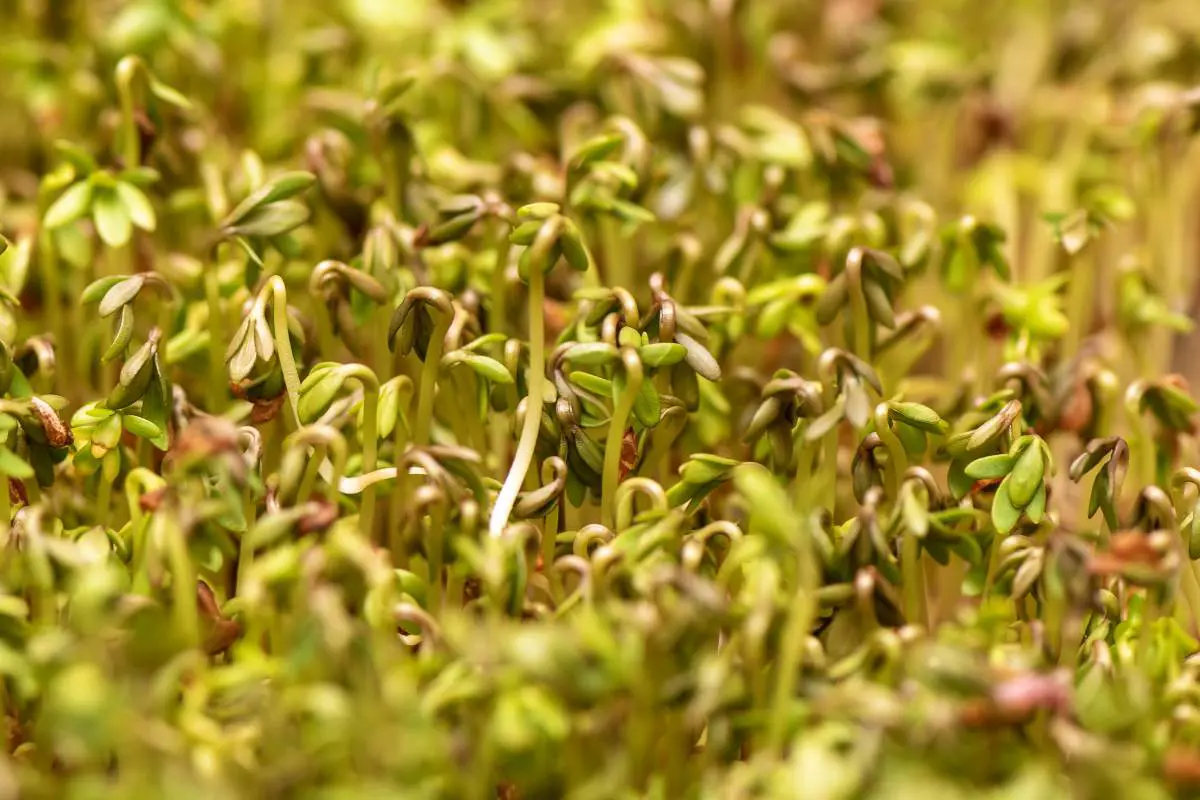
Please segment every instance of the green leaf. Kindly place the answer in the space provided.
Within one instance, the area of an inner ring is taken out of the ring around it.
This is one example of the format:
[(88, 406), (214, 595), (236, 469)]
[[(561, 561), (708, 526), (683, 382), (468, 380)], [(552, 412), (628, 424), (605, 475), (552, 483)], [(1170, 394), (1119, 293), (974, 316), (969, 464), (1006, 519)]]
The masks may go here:
[(1009, 494), (1009, 480), (1007, 476), (1001, 483), (996, 492), (992, 507), (991, 514), (993, 525), (999, 534), (1007, 534), (1016, 526), (1021, 514), (1020, 509), (1014, 506)]
[(152, 95), (158, 99), (168, 104), (184, 110), (188, 110), (192, 109), (193, 105), (189, 99), (175, 89), (151, 77), (148, 81), (148, 86)]
[(660, 421), (661, 413), (661, 403), (658, 393), (651, 380), (643, 380), (634, 401), (633, 412), (638, 421), (645, 427), (654, 427)]
[(465, 363), (482, 378), (496, 384), (507, 385), (513, 384), (513, 378), (505, 366), (495, 359), (486, 356), (460, 351), (457, 358), (461, 363)]
[(770, 471), (758, 464), (746, 463), (735, 468), (733, 472), (734, 486), (744, 499), (751, 514), (752, 523), (776, 540), (789, 542), (797, 526), (797, 518), (787, 494)]
[(984, 480), (1002, 478), (1009, 474), (1015, 461), (1013, 457), (1007, 454), (998, 454), (979, 458), (969, 463), (965, 469), (965, 474), (975, 480)]
[(122, 415), (122, 424), (124, 428), (132, 434), (138, 437), (149, 440), (157, 439), (163, 433), (156, 424), (145, 418), (135, 415), (126, 413)]
[(308, 208), (304, 204), (293, 201), (281, 201), (255, 209), (246, 215), (234, 225), (225, 228), (226, 232), (232, 235), (247, 237), (274, 237), (295, 229), (308, 220), (309, 214)]
[(316, 181), (315, 176), (307, 172), (298, 171), (285, 173), (270, 181), (251, 194), (229, 213), (222, 222), (221, 227), (227, 229), (234, 227), (253, 212), (264, 206), (283, 201), (307, 191)]
[(228, 362), (228, 368), (231, 381), (238, 382), (244, 380), (251, 372), (257, 360), (257, 351), (253, 337), (246, 336), (237, 350), (233, 353)]
[(1031, 441), (1018, 458), (1009, 476), (1009, 496), (1015, 507), (1022, 508), (1029, 504), (1042, 484), (1045, 468), (1045, 462), (1043, 452), (1037, 441)]
[(92, 204), (92, 213), (97, 232), (102, 241), (110, 247), (121, 247), (128, 243), (132, 233), (132, 225), (129, 211), (114, 190), (99, 190), (95, 194)]
[[(0, 446), (0, 474), (21, 480), (25, 480), (34, 477), (34, 470), (29, 464), (6, 447)], [(8, 486), (2, 486), (0, 490), (8, 491)]]
[(614, 153), (625, 144), (621, 134), (613, 133), (599, 135), (585, 142), (575, 151), (570, 160), (571, 169), (579, 169), (585, 167)]
[(676, 343), (652, 343), (639, 348), (639, 356), (643, 364), (651, 368), (656, 368), (673, 365), (683, 361), (687, 354), (687, 350), (683, 345)]
[(306, 391), (301, 394), (297, 407), (297, 412), (302, 423), (309, 424), (315, 421), (328, 407), (342, 387), (345, 381), (345, 373), (338, 368), (325, 372), (322, 378)]
[(69, 186), (48, 209), (43, 220), (45, 227), (52, 230), (66, 225), (83, 217), (91, 207), (93, 195), (93, 183), (89, 180), (84, 180)]
[(108, 348), (102, 356), (102, 361), (106, 363), (110, 362), (121, 356), (131, 341), (134, 327), (133, 312), (127, 304), (121, 307), (121, 313), (117, 331)]
[(574, 344), (564, 354), (565, 359), (572, 363), (587, 366), (603, 366), (615, 363), (620, 357), (620, 352), (616, 347), (604, 342)]
[(933, 410), (922, 404), (910, 402), (894, 402), (889, 404), (889, 412), (907, 424), (933, 434), (943, 434), (948, 427), (946, 422)]
[(128, 276), (122, 275), (114, 275), (100, 278), (89, 284), (84, 290), (81, 295), (81, 303), (88, 304), (99, 302), (108, 292), (115, 285), (128, 279)]
[(563, 256), (571, 268), (580, 272), (586, 272), (591, 262), (591, 257), (579, 226), (571, 219), (563, 217), (563, 228), (559, 238), (559, 242)]
[(603, 397), (610, 397), (613, 390), (613, 382), (605, 378), (587, 372), (579, 371), (573, 371), (567, 376), (571, 381), (585, 390)]
[(1041, 522), (1045, 514), (1047, 499), (1047, 491), (1045, 483), (1039, 483), (1036, 492), (1024, 510), (1029, 519), (1035, 524)]
[(153, 206), (148, 198), (138, 187), (123, 181), (117, 181), (115, 188), (116, 194), (125, 207), (130, 219), (135, 226), (145, 231), (155, 231), (157, 220)]
[(145, 282), (145, 275), (139, 274), (118, 281), (110, 286), (99, 305), (98, 312), (102, 318), (106, 318), (125, 306), (135, 298), (142, 288)]

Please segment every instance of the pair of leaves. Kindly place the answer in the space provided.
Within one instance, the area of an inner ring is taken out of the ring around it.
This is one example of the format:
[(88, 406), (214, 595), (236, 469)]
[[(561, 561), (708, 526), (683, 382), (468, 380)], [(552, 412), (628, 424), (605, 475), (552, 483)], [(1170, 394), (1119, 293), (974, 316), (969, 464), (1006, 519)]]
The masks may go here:
[(943, 281), (950, 290), (957, 293), (969, 288), (982, 267), (989, 268), (1005, 281), (1010, 280), (1010, 268), (1001, 248), (1006, 238), (1004, 231), (994, 224), (985, 223), (971, 216), (967, 216), (945, 227), (941, 235), (942, 252), (941, 259), (941, 272)]
[(129, 242), (134, 227), (149, 232), (155, 231), (157, 216), (152, 203), (140, 187), (130, 180), (115, 177), (103, 172), (94, 172), (89, 176), (69, 186), (47, 210), (43, 220), (44, 226), (50, 230), (60, 229), (90, 214), (98, 234), (103, 242), (110, 247), (121, 247)]
[(1068, 474), (1072, 481), (1078, 482), (1087, 474), (1100, 467), (1089, 494), (1088, 517), (1093, 518), (1097, 510), (1101, 510), (1111, 532), (1119, 529), (1117, 503), (1128, 468), (1130, 455), (1128, 445), (1121, 437), (1110, 437), (1103, 439), (1093, 439), (1087, 446), (1084, 452), (1071, 463)]
[[(861, 292), (869, 318), (885, 328), (895, 328), (895, 314), (892, 307), (894, 297), (905, 278), (903, 268), (890, 254), (871, 248), (854, 248), (847, 257), (848, 266), (829, 282), (816, 304), (816, 318), (819, 324), (827, 325), (835, 319), (839, 311), (852, 302), (850, 292)], [(857, 286), (850, 285), (852, 281), (857, 281)]]
[(993, 500), (992, 515), (993, 525), (999, 533), (1006, 534), (1014, 528), (1023, 514), (1033, 523), (1038, 524), (1045, 514), (1047, 497), (1046, 478), (1050, 468), (1050, 456), (1048, 447), (1040, 437), (1029, 435), (1016, 440), (1008, 453), (982, 457), (967, 465), (965, 474), (976, 480), (1002, 479)]

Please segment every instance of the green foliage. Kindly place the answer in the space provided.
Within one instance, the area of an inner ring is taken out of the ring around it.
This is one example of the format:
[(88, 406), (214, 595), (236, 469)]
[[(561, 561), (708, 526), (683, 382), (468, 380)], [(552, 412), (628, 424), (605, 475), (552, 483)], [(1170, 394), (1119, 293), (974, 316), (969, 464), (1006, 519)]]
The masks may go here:
[(0, 797), (338, 797), (603, 798), (1174, 797), (1200, 792), (1200, 402), (1192, 395), (1196, 269), (1200, 6), (1186, 1), (971, 3), (961, 0), (709, 1), (407, 0), (4, 3), (0, 152)]

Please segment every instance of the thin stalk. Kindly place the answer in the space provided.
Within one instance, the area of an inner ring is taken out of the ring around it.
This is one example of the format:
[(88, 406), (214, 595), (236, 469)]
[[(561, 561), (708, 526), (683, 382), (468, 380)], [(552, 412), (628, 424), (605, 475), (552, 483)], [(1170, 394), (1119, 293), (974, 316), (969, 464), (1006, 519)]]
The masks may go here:
[(602, 215), (598, 221), (603, 251), (606, 262), (605, 276), (608, 285), (629, 288), (633, 286), (634, 275), (629, 250), (624, 244), (618, 221), (609, 215)]
[[(548, 580), (552, 598), (557, 602), (556, 582), (552, 568), (555, 560), (556, 541), (560, 517), (560, 506), (565, 500), (565, 496), (561, 496), (544, 518), (541, 542), (541, 552), (542, 568)], [(546, 476), (548, 468), (543, 466), (543, 479), (552, 480), (553, 476)]]
[(139, 467), (130, 471), (124, 483), (124, 488), (131, 521), (130, 529), (131, 573), (133, 577), (132, 590), (135, 594), (146, 595), (150, 593), (149, 571), (145, 567), (148, 521), (140, 503), (141, 497), (149, 491), (161, 488), (165, 483), (160, 477), (148, 469)]
[(858, 248), (853, 248), (847, 258), (846, 268), (849, 291), (850, 309), (854, 354), (865, 360), (871, 360), (871, 324), (862, 283), (862, 251)]
[(443, 575), (444, 535), (447, 514), (444, 505), (439, 502), (430, 516), (428, 526), (426, 530), (426, 544), (431, 610), (436, 615), (440, 615), (443, 609), (444, 595)]
[(9, 538), (12, 514), (11, 500), (8, 487), (10, 478), (7, 473), (0, 469), (0, 543), (7, 545)]
[[(363, 407), (362, 456), (361, 474), (366, 475), (374, 471), (377, 465), (379, 383), (374, 373), (364, 365), (352, 364), (345, 368), (350, 376), (357, 379), (362, 386), (364, 394)], [(370, 484), (363, 489), (359, 515), (360, 527), (364, 536), (370, 539), (373, 532), (376, 491), (374, 484)]]
[(227, 381), (224, 355), (225, 339), (218, 271), (214, 266), (204, 271), (204, 286), (208, 315), (208, 328), (210, 337), (209, 360), (208, 411), (214, 414), (220, 413), (227, 392), (226, 387)]
[[(105, 454), (101, 463), (95, 506), (97, 518), (95, 523), (107, 528), (111, 509), (111, 498), (113, 485), (118, 475), (120, 463), (120, 455), (115, 449)], [(7, 494), (7, 492), (0, 492), (0, 494)]]
[(431, 336), (422, 368), (418, 399), (417, 415), (414, 428), (413, 442), (415, 446), (424, 447), (430, 443), (434, 401), (446, 333), (452, 321), (452, 316), (443, 314), (439, 317)]
[(820, 578), (811, 545), (810, 518), (806, 517), (801, 526), (804, 532), (804, 540), (797, 554), (799, 578), (798, 585), (790, 603), (786, 627), (783, 633), (778, 660), (775, 690), (771, 706), (771, 715), (768, 733), (768, 745), (775, 752), (783, 750), (788, 714), (803, 650), (816, 613), (817, 593), (820, 583)]
[(300, 505), (306, 502), (312, 494), (319, 472), (320, 465), (327, 456), (327, 448), (322, 445), (317, 445), (307, 462), (296, 495), (295, 504)]
[(529, 274), (528, 308), (529, 312), (529, 388), (527, 405), (517, 449), (514, 455), (512, 464), (498, 495), (489, 520), (489, 535), (500, 536), (507, 525), (512, 510), (525, 477), (533, 460), (540, 420), (545, 380), (545, 342), (543, 305), (544, 301), (544, 274), (536, 260)]
[(887, 451), (888, 457), (884, 470), (886, 491), (888, 500), (892, 503), (898, 503), (901, 477), (907, 469), (907, 456), (902, 444), (890, 426), (888, 407), (886, 403), (879, 403), (876, 408), (874, 414), (875, 430)]
[[(490, 332), (508, 335), (505, 271), (509, 256), (511, 245), (504, 227), (501, 223), (498, 227), (498, 240), (496, 246), (496, 259), (492, 276), (492, 291), (489, 324)], [(495, 462), (497, 471), (502, 469), (507, 460), (509, 432), (506, 415), (494, 413), (489, 415), (488, 427), (489, 439), (489, 454)], [(503, 361), (503, 343), (498, 343), (495, 356)]]
[(140, 68), (144, 69), (141, 60), (134, 56), (127, 56), (118, 63), (115, 72), (115, 81), (121, 113), (120, 150), (123, 166), (128, 169), (138, 167), (141, 161), (140, 146), (140, 138), (137, 128), (135, 116), (135, 103), (133, 93), (133, 80)]
[[(290, 340), (287, 311), (287, 294), (285, 282), (279, 275), (272, 275), (264, 287), (263, 292), (270, 292), (273, 308), (273, 323), (277, 354), (282, 372), (292, 414), (293, 425), (299, 427), (298, 407), (300, 380)], [(214, 341), (221, 341), (216, 338), (217, 330), (213, 330)]]
[(407, 498), (408, 468), (404, 461), (404, 455), (408, 445), (408, 430), (401, 420), (396, 420), (393, 430), (393, 461), (396, 467), (397, 473), (390, 504), (388, 544), (392, 554), (393, 560), (397, 567), (404, 567), (408, 561), (402, 550), (401, 534), (403, 530), (402, 524), (404, 504)]
[(194, 646), (200, 641), (199, 628), (199, 618), (196, 600), (196, 578), (194, 569), (188, 554), (185, 531), (174, 521), (174, 516), (170, 514), (156, 514), (153, 521), (167, 530), (160, 530), (160, 541), (165, 540), (172, 581), (173, 615), (177, 629), (189, 646)]
[(253, 548), (249, 546), (250, 542), (249, 531), (253, 529), (257, 514), (257, 505), (248, 486), (243, 493), (243, 512), (247, 522), (247, 528), (240, 538), (236, 572), (234, 576), (234, 587), (229, 596), (234, 596), (241, 591), (253, 559)]
[(46, 310), (48, 326), (53, 336), (57, 348), (66, 347), (67, 337), (64, 327), (61, 303), (62, 289), (59, 271), (60, 264), (51, 231), (44, 229), (39, 231), (38, 244), (43, 285), (43, 304)]
[(911, 624), (917, 624), (925, 621), (922, 609), (924, 597), (918, 537), (912, 531), (906, 529), (901, 542), (901, 564), (905, 618)]
[(636, 351), (631, 348), (623, 348), (621, 356), (625, 373), (626, 385), (615, 408), (607, 431), (602, 478), (601, 514), (602, 524), (616, 531), (616, 495), (620, 477), (621, 454), (624, 437), (630, 415), (644, 379), (642, 364)]
[(1000, 559), (1000, 549), (1004, 536), (997, 531), (994, 536), (989, 552), (988, 559), (988, 563), (984, 585), (981, 596), (983, 603), (988, 600), (995, 581), (996, 571), (999, 565)]

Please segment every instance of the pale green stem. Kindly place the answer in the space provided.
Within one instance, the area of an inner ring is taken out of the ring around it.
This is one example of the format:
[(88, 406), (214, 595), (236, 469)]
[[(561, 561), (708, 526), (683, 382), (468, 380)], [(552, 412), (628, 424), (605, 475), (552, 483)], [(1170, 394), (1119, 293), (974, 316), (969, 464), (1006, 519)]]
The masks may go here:
[(545, 378), (544, 348), (544, 277), (539, 264), (530, 270), (528, 303), (529, 311), (529, 389), (525, 414), (518, 446), (513, 458), (513, 462), (495, 502), (489, 521), (489, 535), (500, 536), (505, 529), (525, 477), (533, 461), (540, 421)]
[(771, 705), (771, 715), (768, 733), (768, 745), (775, 752), (782, 750), (786, 731), (787, 713), (790, 707), (804, 645), (808, 637), (817, 609), (817, 591), (821, 582), (811, 543), (810, 522), (807, 518), (801, 521), (804, 536), (798, 555), (798, 585), (790, 603), (786, 627), (783, 633), (778, 660), (775, 690)]
[[(312, 494), (319, 473), (320, 465), (327, 456), (327, 447), (318, 444), (314, 449), (304, 469), (295, 500), (296, 505), (304, 504)], [(336, 487), (331, 487), (332, 491), (336, 491)]]
[(213, 414), (221, 413), (227, 389), (226, 369), (224, 356), (225, 348), (225, 339), (218, 270), (214, 264), (204, 272), (204, 285), (208, 315), (208, 328), (210, 337), (209, 362), (208, 411)]
[(444, 593), (443, 576), (444, 532), (447, 514), (443, 504), (439, 502), (434, 511), (430, 514), (426, 540), (426, 548), (427, 552), (431, 611), (436, 615), (442, 614)]
[[(446, 333), (452, 321), (452, 315), (440, 315), (431, 336), (422, 368), (418, 399), (417, 414), (414, 429), (413, 442), (416, 447), (426, 447), (430, 442), (435, 394)], [(434, 311), (435, 317), (440, 312)]]
[[(377, 446), (379, 383), (374, 373), (364, 365), (352, 364), (345, 368), (349, 376), (357, 379), (362, 386), (364, 394), (363, 407), (362, 456), (361, 474), (366, 475), (374, 471), (377, 465)], [(376, 489), (373, 483), (363, 489), (360, 507), (360, 527), (364, 535), (370, 540), (373, 530)]]
[[(300, 380), (298, 371), (291, 345), (288, 322), (286, 286), (281, 276), (272, 275), (264, 287), (263, 292), (270, 292), (273, 308), (273, 323), (277, 354), (282, 372), (292, 414), (293, 425), (299, 427), (298, 407)], [(214, 342), (221, 342), (216, 337), (217, 330), (213, 329)]]
[(136, 124), (132, 81), (139, 67), (143, 66), (137, 57), (126, 56), (117, 64), (115, 80), (121, 113), (120, 135), (121, 143), (121, 155), (125, 168), (130, 169), (140, 166), (140, 139)]
[(58, 348), (65, 348), (67, 344), (67, 336), (64, 328), (61, 301), (61, 283), (59, 271), (60, 264), (54, 244), (52, 232), (43, 228), (39, 233), (38, 245), (43, 283), (43, 303), (46, 309), (48, 325)]
[(162, 532), (172, 579), (173, 614), (177, 628), (189, 646), (194, 646), (200, 641), (199, 630), (199, 618), (196, 600), (196, 580), (195, 571), (188, 553), (186, 535), (169, 513), (155, 516), (155, 521), (167, 528)]
[(617, 403), (610, 421), (605, 446), (602, 480), (601, 513), (602, 524), (616, 531), (615, 501), (620, 478), (620, 466), (623, 441), (629, 418), (644, 379), (644, 374), (641, 362), (636, 351), (631, 348), (623, 348), (621, 355), (625, 372), (626, 386)]
[(12, 514), (11, 501), (9, 493), (9, 478), (8, 474), (0, 470), (0, 543), (7, 544), (9, 537)]
[(889, 457), (884, 469), (887, 498), (893, 504), (898, 501), (901, 477), (907, 469), (907, 460), (906, 453), (900, 440), (890, 427), (888, 407), (886, 403), (879, 403), (875, 409), (874, 418), (876, 432), (887, 451)]

